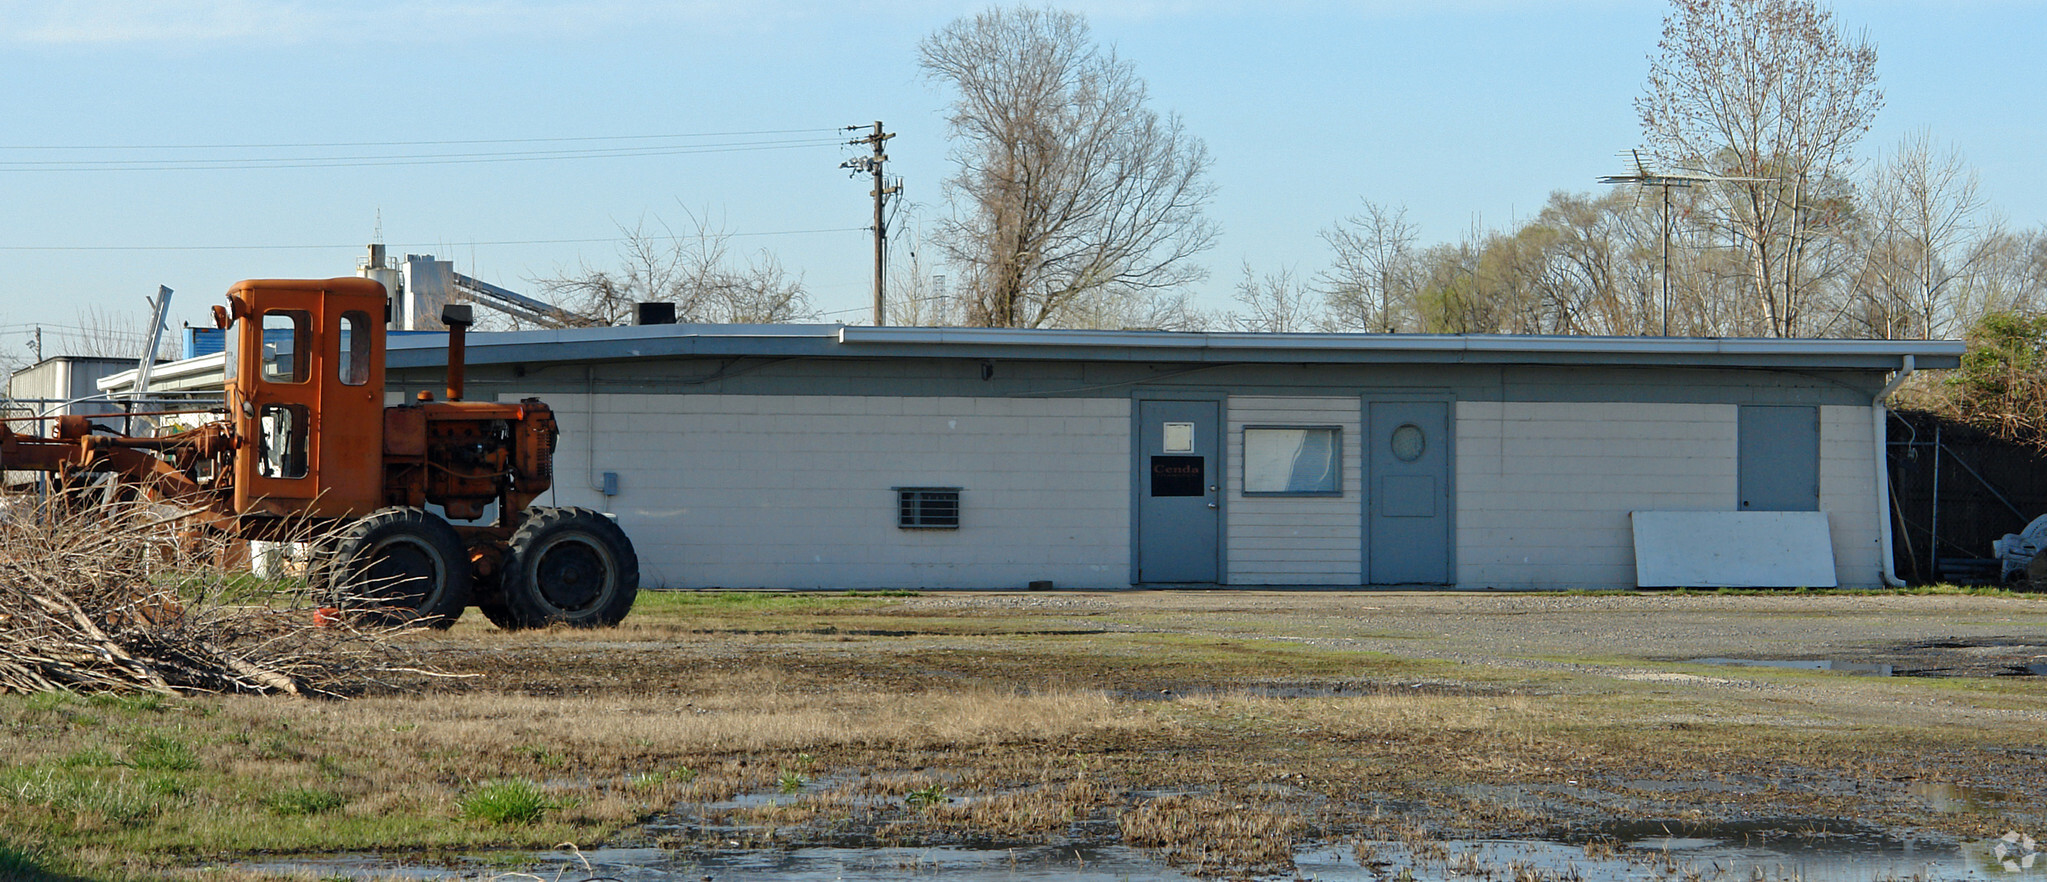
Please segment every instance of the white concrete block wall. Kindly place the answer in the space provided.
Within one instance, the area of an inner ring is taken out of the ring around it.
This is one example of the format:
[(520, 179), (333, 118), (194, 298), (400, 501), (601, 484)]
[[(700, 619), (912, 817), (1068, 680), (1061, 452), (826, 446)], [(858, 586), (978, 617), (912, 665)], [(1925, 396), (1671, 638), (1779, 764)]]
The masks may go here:
[(1862, 406), (1824, 406), (1820, 408), (1821, 426), (1820, 451), (1820, 508), (1828, 514), (1833, 540), (1837, 577), (1841, 587), (1873, 588), (1881, 585), (1880, 517), (1875, 496), (1873, 421), (1871, 408)]
[[(595, 488), (602, 471), (618, 472), (621, 493), (610, 502), (641, 556), (645, 584), (664, 587), (886, 588), (1019, 588), (1041, 578), (1072, 588), (1126, 588), (1129, 579), (1130, 403), (1127, 399), (924, 398), (786, 395), (548, 394), (562, 429), (552, 504), (602, 507), (606, 501)], [(957, 530), (900, 530), (896, 525), (897, 486), (962, 486), (962, 527)]]
[(1737, 406), (1716, 404), (1458, 402), (1456, 406), (1456, 579), (1464, 588), (1606, 588), (1632, 586), (1635, 580), (1630, 510), (1734, 510), (1737, 504)]
[[(1227, 580), (1230, 585), (1359, 585), (1361, 580), (1361, 515), (1360, 398), (1229, 397), (1227, 404), (1227, 453), (1229, 484), (1226, 504)], [(1341, 426), (1342, 497), (1296, 497), (1244, 496), (1242, 487), (1243, 429), (1246, 425)]]

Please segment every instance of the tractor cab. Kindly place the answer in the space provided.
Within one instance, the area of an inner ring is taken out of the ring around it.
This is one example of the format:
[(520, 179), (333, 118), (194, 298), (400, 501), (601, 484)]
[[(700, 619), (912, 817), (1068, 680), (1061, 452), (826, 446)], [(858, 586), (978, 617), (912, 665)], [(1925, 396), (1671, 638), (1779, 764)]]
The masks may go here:
[(345, 277), (322, 280), (247, 280), (228, 291), (229, 306), (215, 308), (217, 321), (227, 328), (226, 397), (239, 453), (233, 463), (234, 511), (245, 515), (343, 517), (366, 515), (383, 505), (382, 448), (386, 296), (383, 284), (365, 278)]

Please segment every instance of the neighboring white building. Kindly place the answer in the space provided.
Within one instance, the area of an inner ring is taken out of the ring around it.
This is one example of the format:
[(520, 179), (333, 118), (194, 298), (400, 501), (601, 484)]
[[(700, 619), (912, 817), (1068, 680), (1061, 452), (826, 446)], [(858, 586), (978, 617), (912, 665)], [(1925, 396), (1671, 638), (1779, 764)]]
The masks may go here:
[[(1888, 519), (1883, 513), (1879, 394), (1902, 372), (1958, 365), (1958, 342), (1123, 332), (784, 326), (652, 326), (469, 335), (468, 398), (541, 398), (555, 410), (561, 431), (551, 503), (611, 511), (637, 545), (647, 586), (758, 588), (1021, 588), (1038, 580), (1077, 590), (1167, 584), (1293, 587), (1443, 585), (1474, 589), (1618, 588), (1637, 584), (1633, 512), (1813, 511), (1842, 586), (1875, 586), (1884, 581)], [(392, 402), (441, 388), (445, 341), (431, 336), (392, 339), (388, 373)]]

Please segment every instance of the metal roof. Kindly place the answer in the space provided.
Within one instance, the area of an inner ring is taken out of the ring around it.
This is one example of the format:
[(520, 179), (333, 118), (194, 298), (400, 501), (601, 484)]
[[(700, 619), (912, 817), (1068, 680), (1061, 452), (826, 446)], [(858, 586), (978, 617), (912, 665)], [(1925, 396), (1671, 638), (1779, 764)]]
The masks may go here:
[[(961, 328), (883, 327), (809, 324), (757, 325), (677, 324), (471, 333), (467, 337), (468, 364), (587, 362), (683, 357), (952, 358), (1024, 360), (1201, 363), (1384, 364), (1497, 364), (1894, 369), (1909, 355), (1920, 369), (1957, 368), (1965, 344), (1950, 340), (1888, 340), (1309, 333), (1292, 334)], [(446, 363), (444, 334), (393, 334), (386, 340), (388, 369), (438, 367)], [(226, 357), (218, 353), (158, 365), (153, 386), (184, 389), (217, 382)], [(100, 380), (102, 390), (125, 390), (135, 382), (133, 369)]]
[[(1027, 360), (1216, 363), (1670, 365), (1674, 366), (1893, 369), (1908, 355), (1923, 369), (1956, 368), (1965, 347), (1960, 340), (1879, 340), (1320, 333), (1291, 334), (896, 327), (829, 325), (722, 325), (678, 324), (469, 334), (467, 361), (472, 364), (532, 363), (682, 357), (963, 358)], [(386, 364), (393, 369), (444, 364), (445, 340), (436, 335), (390, 339)]]

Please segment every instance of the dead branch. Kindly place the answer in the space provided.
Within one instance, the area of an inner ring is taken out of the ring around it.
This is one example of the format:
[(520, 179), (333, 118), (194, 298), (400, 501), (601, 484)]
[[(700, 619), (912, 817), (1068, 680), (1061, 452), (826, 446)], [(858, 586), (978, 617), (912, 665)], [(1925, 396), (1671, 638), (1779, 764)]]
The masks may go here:
[(72, 692), (232, 693), (340, 697), (372, 688), (405, 688), (441, 674), (419, 664), (398, 638), (415, 629), (356, 621), (322, 628), (314, 621), (318, 598), (302, 579), (262, 578), (221, 562), (245, 559), (227, 538), (195, 531), (185, 515), (145, 503), (91, 502), (62, 494), (44, 499), (10, 497), (0, 501), (0, 692)]

